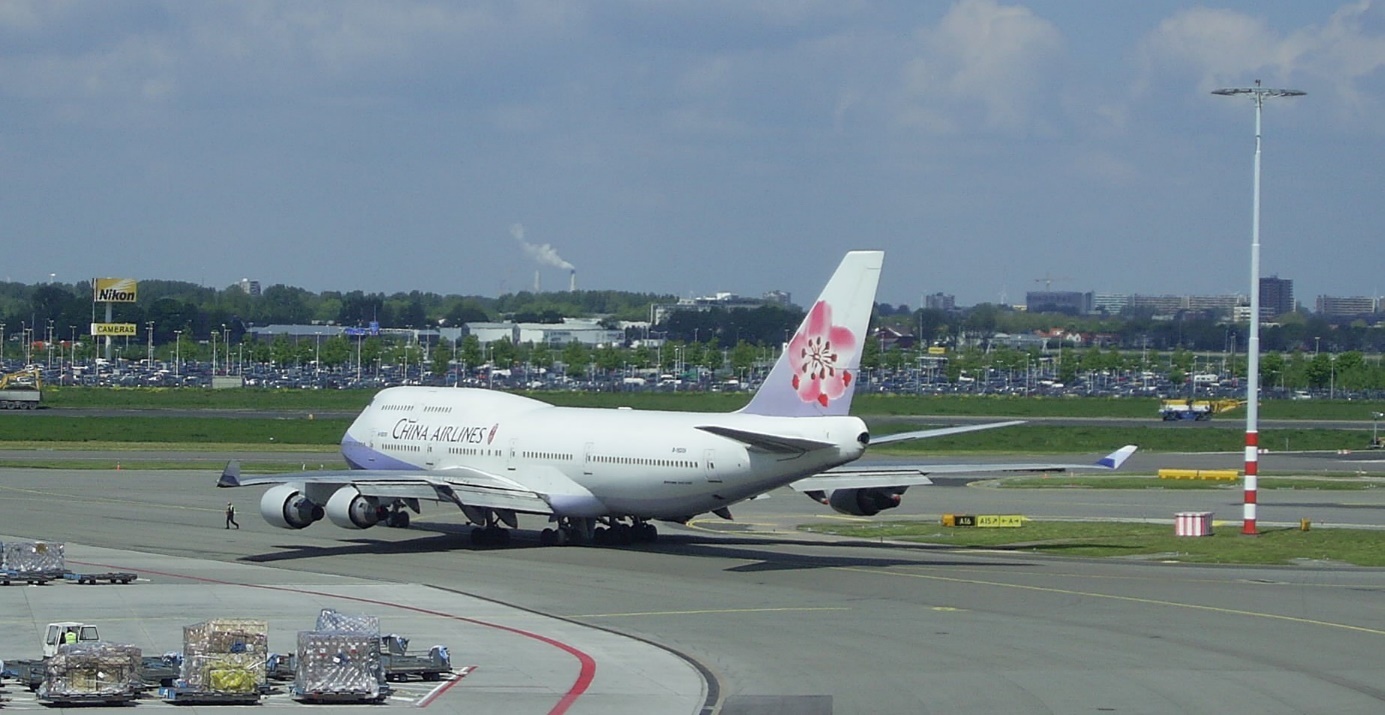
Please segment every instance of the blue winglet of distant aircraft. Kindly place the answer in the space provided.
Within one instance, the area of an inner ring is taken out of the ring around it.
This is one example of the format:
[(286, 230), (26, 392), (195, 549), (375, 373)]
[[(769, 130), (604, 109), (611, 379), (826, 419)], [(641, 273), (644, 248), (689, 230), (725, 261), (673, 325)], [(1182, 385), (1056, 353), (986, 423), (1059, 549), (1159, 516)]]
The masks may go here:
[(226, 488), (237, 487), (241, 486), (240, 478), (240, 467), (238, 461), (233, 460), (228, 463), (218, 481), (216, 486)]

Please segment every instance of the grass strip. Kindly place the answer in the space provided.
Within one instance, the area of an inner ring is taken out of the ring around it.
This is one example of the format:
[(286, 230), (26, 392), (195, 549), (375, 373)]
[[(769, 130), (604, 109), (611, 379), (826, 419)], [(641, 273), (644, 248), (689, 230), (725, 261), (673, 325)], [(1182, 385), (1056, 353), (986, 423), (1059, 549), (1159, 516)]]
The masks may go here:
[(72, 416), (0, 414), (0, 442), (19, 442), (37, 444), (57, 442), (72, 443), (183, 443), (313, 445), (338, 445), (351, 419), (312, 419), (307, 417), (257, 418), (126, 416)]
[[(56, 407), (147, 409), (199, 408), (339, 412), (356, 413), (365, 407), (376, 394), (376, 390), (317, 390), (249, 388), (213, 391), (203, 388), (114, 388), (49, 386), (44, 389), (44, 403)], [(858, 394), (853, 401), (854, 415), (928, 415), (1031, 417), (1145, 418), (1158, 422), (1158, 398), (1002, 396), (990, 395), (938, 395)], [(521, 393), (552, 404), (587, 407), (632, 407), (636, 409), (722, 412), (737, 410), (749, 401), (750, 393), (670, 392), (600, 392), (544, 391)], [(1360, 421), (1369, 427), (1372, 413), (1385, 411), (1385, 401), (1313, 400), (1265, 400), (1261, 406), (1260, 419), (1320, 419)], [(1237, 410), (1213, 419), (1244, 420), (1244, 411)]]
[[(189, 471), (207, 471), (210, 480), (226, 466), (226, 460), (185, 460), (173, 461), (125, 460), (21, 460), (0, 462), (2, 468), (109, 471), (117, 470), (164, 471), (184, 470)], [(302, 471), (333, 470), (345, 470), (347, 466), (343, 459), (337, 458), (310, 462), (241, 461), (241, 472), (245, 474), (271, 474)]]
[(1262, 528), (1260, 536), (1244, 536), (1234, 526), (1218, 526), (1210, 537), (1175, 537), (1173, 524), (1110, 522), (1071, 522), (1026, 520), (1021, 528), (944, 527), (934, 522), (886, 522), (867, 524), (811, 524), (800, 527), (807, 531), (863, 539), (887, 539), (944, 545), (958, 548), (999, 550), (1089, 558), (1133, 558), (1194, 563), (1280, 565), (1307, 560), (1334, 562), (1373, 567), (1385, 566), (1385, 530)]
[[(997, 480), (996, 485), (1001, 488), (1034, 489), (1064, 488), (1075, 489), (1111, 489), (1212, 490), (1239, 491), (1244, 488), (1241, 480), (1162, 479), (1148, 476), (1092, 477), (1059, 475), (1053, 476), (1011, 477)], [(1378, 482), (1362, 480), (1353, 476), (1326, 476), (1319, 478), (1268, 477), (1261, 475), (1258, 481), (1258, 488), (1263, 489), (1351, 491), (1373, 489), (1382, 485)]]

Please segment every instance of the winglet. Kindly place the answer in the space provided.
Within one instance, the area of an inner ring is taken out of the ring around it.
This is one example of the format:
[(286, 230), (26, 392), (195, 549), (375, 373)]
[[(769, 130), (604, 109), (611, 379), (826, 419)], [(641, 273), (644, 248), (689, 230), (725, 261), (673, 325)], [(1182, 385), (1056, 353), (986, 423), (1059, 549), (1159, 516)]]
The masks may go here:
[(1137, 445), (1126, 445), (1096, 462), (1098, 466), (1110, 469), (1118, 469), (1137, 449)]
[(217, 486), (224, 488), (241, 486), (240, 479), (240, 468), (238, 460), (232, 460), (226, 466), (217, 483)]
[(853, 251), (847, 253), (753, 398), (740, 412), (757, 415), (799, 417), (848, 414), (857, 379), (860, 360), (866, 340), (884, 253), (880, 251)]

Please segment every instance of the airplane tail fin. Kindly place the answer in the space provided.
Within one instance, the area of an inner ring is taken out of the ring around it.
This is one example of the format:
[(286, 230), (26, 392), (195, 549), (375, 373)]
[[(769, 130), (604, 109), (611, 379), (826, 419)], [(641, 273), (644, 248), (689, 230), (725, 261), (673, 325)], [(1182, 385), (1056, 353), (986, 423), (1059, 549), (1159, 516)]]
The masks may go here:
[(742, 413), (772, 416), (838, 416), (847, 414), (856, 385), (861, 355), (865, 341), (884, 255), (883, 251), (852, 251), (846, 255), (762, 384)]

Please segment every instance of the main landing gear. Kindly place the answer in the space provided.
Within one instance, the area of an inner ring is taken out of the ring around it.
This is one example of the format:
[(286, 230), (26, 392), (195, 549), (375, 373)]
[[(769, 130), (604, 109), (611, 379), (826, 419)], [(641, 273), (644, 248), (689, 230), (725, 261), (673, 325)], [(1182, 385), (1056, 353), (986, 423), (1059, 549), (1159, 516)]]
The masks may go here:
[(378, 508), (377, 517), (379, 522), (385, 526), (395, 528), (407, 528), (411, 520), (405, 503), (401, 500), (397, 500), (389, 505), (382, 505)]
[(540, 534), (540, 544), (544, 546), (593, 544), (605, 546), (618, 545), (628, 545), (632, 543), (651, 543), (657, 540), (657, 529), (653, 524), (642, 518), (633, 518), (629, 524), (615, 517), (603, 517), (598, 519), (562, 517), (558, 519), (557, 528), (545, 528)]
[[(540, 545), (545, 546), (593, 544), (603, 546), (623, 546), (635, 543), (653, 543), (658, 539), (657, 528), (646, 519), (609, 517), (593, 518), (558, 517), (553, 525), (542, 530), (539, 535)], [(501, 547), (510, 544), (510, 530), (501, 525), (493, 514), (477, 515), (484, 517), (484, 526), (474, 526), (470, 533), (470, 541), (473, 546), (484, 547)]]

